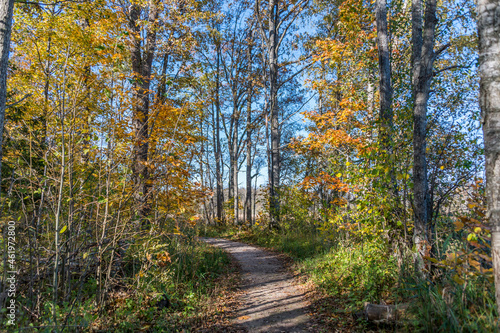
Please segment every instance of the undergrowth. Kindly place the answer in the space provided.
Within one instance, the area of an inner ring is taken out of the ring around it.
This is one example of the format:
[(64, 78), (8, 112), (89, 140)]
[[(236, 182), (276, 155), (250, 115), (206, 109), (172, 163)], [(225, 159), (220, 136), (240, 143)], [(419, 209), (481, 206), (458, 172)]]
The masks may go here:
[[(117, 283), (108, 291), (104, 306), (99, 309), (95, 307), (95, 295), (98, 289), (98, 282), (95, 277), (88, 277), (72, 298), (80, 297), (78, 303), (64, 303), (64, 307), (58, 307), (58, 332), (65, 332), (176, 332), (183, 331), (188, 332), (204, 324), (209, 314), (208, 307), (212, 306), (219, 290), (220, 279), (227, 275), (230, 262), (228, 255), (222, 250), (210, 246), (200, 241), (192, 234), (174, 234), (148, 235), (129, 246), (122, 261), (121, 270), (115, 278)], [(26, 313), (20, 313), (20, 326), (16, 329), (10, 328), (10, 332), (54, 332), (51, 301), (47, 299), (41, 316), (35, 321)], [(21, 304), (27, 300), (19, 298)]]
[[(129, 272), (136, 275), (131, 274), (131, 284), (136, 283), (139, 291), (133, 293), (128, 305), (109, 308), (106, 319), (102, 320), (103, 328), (117, 327), (120, 332), (135, 332), (140, 329), (158, 332), (176, 332), (191, 329), (198, 326), (216, 287), (217, 279), (221, 274), (226, 272), (229, 261), (227, 254), (221, 250), (210, 246), (191, 237), (183, 237), (179, 236), (171, 238), (154, 246), (139, 246), (131, 252)], [(136, 262), (132, 257), (145, 258), (153, 262), (145, 267), (142, 261)], [(168, 306), (160, 310), (157, 305), (168, 301)], [(155, 249), (156, 253), (147, 253), (149, 249)], [(158, 261), (164, 261), (165, 265), (158, 265)]]

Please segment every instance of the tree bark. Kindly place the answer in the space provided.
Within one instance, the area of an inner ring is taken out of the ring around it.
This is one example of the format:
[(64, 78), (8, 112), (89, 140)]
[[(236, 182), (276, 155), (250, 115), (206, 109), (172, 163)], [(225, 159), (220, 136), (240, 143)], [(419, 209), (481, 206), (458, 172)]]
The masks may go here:
[(169, 60), (169, 52), (165, 50), (165, 54), (163, 55), (162, 68), (160, 79), (158, 84), (157, 95), (157, 103), (162, 104), (166, 101), (167, 85), (167, 72)]
[(497, 306), (500, 311), (500, 2), (496, 0), (478, 0), (477, 6), (478, 12), (478, 30), (479, 42), (480, 106), (482, 112), (486, 167), (486, 184), (487, 214), (492, 230), (492, 248), (495, 284), (495, 291)]
[(1, 39), (0, 48), (0, 185), (2, 181), (2, 172), (1, 174), (3, 152), (2, 148), (3, 142), (3, 135), (5, 115), (7, 92), (7, 81), (8, 63), (10, 47), (13, 14), (14, 0), (0, 0), (0, 41)]
[(230, 135), (228, 146), (229, 158), (228, 182), (228, 200), (234, 199), (234, 174), (233, 170), (234, 166), (234, 153), (233, 148), (232, 135)]
[(152, 68), (156, 45), (156, 27), (159, 13), (158, 0), (151, 0), (149, 4), (148, 19), (146, 30), (146, 47), (143, 53), (141, 49), (141, 18), (142, 8), (137, 4), (133, 4), (130, 8), (130, 16), (129, 27), (132, 33), (131, 63), (133, 72), (133, 120), (132, 120), (134, 131), (133, 162), (132, 167), (134, 187), (134, 198), (137, 214), (142, 228), (149, 228), (148, 216), (150, 212), (150, 206), (148, 202), (148, 197), (150, 186), (151, 188), (148, 165), (149, 136), (148, 123), (150, 103), (149, 98), (150, 87)]
[[(239, 115), (239, 109), (236, 112), (236, 117), (234, 125), (233, 142), (233, 189), (234, 201), (233, 199), (234, 207), (234, 224), (238, 224), (239, 207), (238, 184), (238, 175), (239, 171), (238, 158), (239, 157), (238, 150), (238, 137)], [(238, 107), (235, 102), (235, 108)]]
[(268, 47), (269, 57), (270, 98), (271, 146), (271, 157), (270, 212), (270, 227), (278, 227), (280, 218), (279, 213), (279, 200), (277, 191), (279, 188), (279, 160), (280, 156), (279, 147), (279, 136), (278, 101), (277, 95), (278, 93), (278, 57), (277, 53), (278, 43), (278, 23), (279, 7), (278, 0), (271, 0), (269, 3), (269, 43)]
[(250, 28), (249, 36), (249, 40), (247, 50), (247, 77), (248, 81), (247, 86), (247, 99), (246, 138), (246, 185), (245, 208), (246, 223), (250, 225), (252, 224), (252, 186), (251, 182), (252, 178), (251, 173), (252, 169), (252, 165), (251, 150), (252, 146), (251, 142), (252, 136), (251, 111), (252, 89), (252, 83), (251, 74), (252, 66), (251, 61), (252, 61), (251, 57), (253, 37), (252, 31)]
[(413, 132), (414, 164), (413, 168), (414, 220), (414, 231), (413, 240), (416, 250), (415, 267), (417, 271), (422, 272), (423, 266), (423, 256), (428, 252), (431, 241), (429, 231), (429, 206), (428, 183), (426, 153), (426, 147), (427, 107), (430, 91), (435, 55), (433, 50), (436, 24), (436, 0), (430, 0), (426, 2), (424, 27), (422, 29), (422, 0), (412, 0), (412, 62), (413, 110), (413, 119), (414, 123)]
[(220, 86), (220, 53), (221, 51), (219, 42), (215, 42), (217, 43), (216, 50), (217, 53), (216, 58), (216, 90), (215, 103), (216, 107), (215, 134), (216, 142), (215, 147), (216, 169), (216, 181), (217, 209), (217, 222), (220, 223), (223, 221), (223, 186), (222, 181), (221, 158), (220, 129), (220, 92), (219, 94)]
[(397, 185), (392, 160), (392, 154), (393, 111), (392, 107), (393, 95), (393, 91), (391, 79), (391, 69), (388, 32), (387, 13), (386, 0), (377, 0), (376, 5), (376, 16), (379, 69), (380, 75), (379, 83), (380, 97), (379, 119), (380, 123), (380, 143), (388, 162), (390, 165), (390, 186), (392, 194), (396, 199), (398, 196)]

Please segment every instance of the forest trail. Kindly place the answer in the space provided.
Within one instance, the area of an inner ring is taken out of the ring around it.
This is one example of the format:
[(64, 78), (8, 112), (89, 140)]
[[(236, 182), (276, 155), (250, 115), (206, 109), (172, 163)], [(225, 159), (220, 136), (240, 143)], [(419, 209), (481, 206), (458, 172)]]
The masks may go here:
[(208, 238), (202, 238), (202, 240), (212, 245), (222, 248), (237, 260), (241, 267), (242, 275), (242, 283), (241, 288), (244, 293), (242, 297), (242, 306), (238, 311), (235, 323), (242, 325), (250, 332), (309, 332), (310, 319), (307, 313), (308, 304), (305, 299), (305, 295), (293, 283), (293, 277), (286, 271), (281, 262), (275, 255), (250, 245), (222, 239)]

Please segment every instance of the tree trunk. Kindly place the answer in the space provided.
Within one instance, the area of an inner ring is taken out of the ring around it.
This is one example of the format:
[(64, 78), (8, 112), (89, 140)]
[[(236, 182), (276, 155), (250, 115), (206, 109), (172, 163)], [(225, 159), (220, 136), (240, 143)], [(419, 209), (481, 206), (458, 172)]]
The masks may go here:
[(233, 223), (238, 224), (239, 206), (238, 186), (239, 160), (239, 133), (240, 111), (238, 103), (238, 93), (236, 85), (232, 85), (233, 101), (233, 114), (231, 119), (229, 152), (230, 156), (230, 165), (229, 194), (229, 198), (233, 198), (233, 207), (234, 219)]
[(229, 141), (229, 160), (228, 181), (228, 200), (230, 200), (235, 197), (234, 196), (234, 176), (233, 169), (234, 161), (233, 144), (231, 138)]
[(234, 224), (238, 224), (239, 207), (238, 206), (239, 202), (238, 189), (238, 173), (239, 169), (238, 160), (238, 131), (239, 115), (239, 111), (236, 111), (236, 115), (237, 119), (235, 119), (234, 131), (233, 136), (233, 154), (234, 158), (233, 163), (233, 189), (234, 201), (233, 199), (234, 207)]
[(380, 80), (379, 78), (380, 100), (379, 118), (380, 124), (380, 139), (381, 146), (384, 151), (383, 154), (388, 158), (384, 159), (390, 164), (390, 186), (392, 194), (396, 199), (398, 196), (397, 185), (392, 160), (392, 148), (393, 116), (392, 104), (393, 96), (393, 90), (391, 80), (391, 69), (388, 30), (387, 15), (386, 0), (377, 0), (376, 5), (377, 42), (378, 46), (379, 64)]
[(8, 62), (9, 56), (11, 35), (13, 14), (14, 0), (0, 0), (0, 41), (1, 39), (0, 48), (0, 186), (2, 181), (2, 172), (1, 174), (3, 152), (2, 148), (3, 142), (3, 134), (7, 92), (7, 82)]
[(270, 227), (277, 227), (279, 224), (279, 199), (277, 190), (279, 189), (279, 160), (280, 156), (279, 151), (279, 120), (278, 100), (277, 96), (278, 90), (278, 56), (277, 52), (278, 44), (278, 19), (279, 11), (278, 0), (271, 0), (269, 3), (269, 46), (268, 44), (269, 60), (270, 95), (271, 149), (271, 157), (270, 212)]
[(422, 272), (423, 266), (423, 256), (428, 252), (431, 241), (429, 231), (429, 204), (426, 153), (426, 127), (427, 105), (429, 97), (431, 80), (433, 75), (433, 67), (435, 56), (433, 49), (436, 21), (436, 0), (430, 0), (426, 2), (425, 15), (425, 24), (422, 30), (422, 0), (412, 0), (412, 39), (413, 47), (412, 62), (413, 74), (412, 78), (413, 92), (413, 118), (414, 122), (413, 135), (414, 161), (413, 171), (414, 193), (414, 231), (413, 240), (416, 250), (415, 267), (417, 271)]
[(245, 208), (246, 223), (250, 225), (252, 224), (252, 188), (251, 179), (252, 181), (251, 173), (252, 169), (251, 148), (252, 147), (251, 142), (252, 129), (251, 120), (252, 120), (251, 113), (252, 87), (251, 72), (252, 68), (251, 64), (252, 40), (253, 35), (250, 29), (249, 38), (249, 44), (247, 50), (247, 76), (248, 80), (247, 89), (247, 108), (246, 131), (246, 185)]
[(216, 142), (215, 147), (216, 169), (216, 181), (217, 209), (217, 222), (220, 223), (223, 221), (223, 187), (222, 180), (221, 157), (220, 130), (220, 96), (219, 92), (220, 88), (220, 78), (219, 74), (220, 70), (220, 43), (217, 42), (216, 69), (216, 94), (215, 99), (216, 109), (215, 132)]
[(148, 202), (148, 195), (150, 187), (150, 180), (148, 166), (149, 134), (148, 128), (149, 106), (149, 97), (152, 67), (156, 45), (156, 26), (158, 18), (158, 5), (157, 0), (150, 2), (146, 32), (146, 48), (144, 52), (141, 51), (141, 15), (142, 9), (139, 5), (135, 4), (130, 7), (130, 16), (129, 27), (133, 33), (132, 36), (131, 62), (133, 73), (133, 124), (134, 132), (133, 163), (132, 168), (134, 184), (134, 200), (138, 217), (142, 228), (149, 228), (148, 216), (150, 212), (150, 206)]
[(388, 42), (387, 19), (387, 15), (386, 0), (377, 0), (376, 5), (377, 41), (378, 47), (380, 79), (379, 82), (380, 88), (380, 105), (379, 114), (381, 125), (381, 131), (382, 142), (385, 148), (388, 146), (393, 124), (393, 116), (392, 105), (393, 91), (391, 81), (391, 72), (390, 55)]
[(487, 216), (492, 227), (492, 247), (497, 307), (500, 312), (500, 121), (500, 4), (499, 0), (478, 0), (478, 22), (480, 77), (480, 103), (483, 119), (483, 128), (486, 164), (486, 194), (488, 211)]
[(160, 79), (158, 84), (157, 95), (157, 103), (162, 104), (166, 101), (167, 85), (167, 73), (169, 56), (169, 52), (165, 50), (165, 54), (163, 55), (162, 68)]

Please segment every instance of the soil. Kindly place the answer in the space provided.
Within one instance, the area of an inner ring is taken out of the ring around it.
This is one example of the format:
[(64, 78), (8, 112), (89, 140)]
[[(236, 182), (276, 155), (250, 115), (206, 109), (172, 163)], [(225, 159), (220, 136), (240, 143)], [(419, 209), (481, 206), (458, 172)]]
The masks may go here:
[(297, 332), (312, 332), (314, 325), (308, 314), (309, 306), (305, 296), (305, 291), (296, 286), (292, 276), (285, 268), (276, 255), (253, 246), (237, 242), (212, 238), (203, 238), (202, 240), (208, 243), (221, 248), (228, 252), (238, 263), (241, 268), (242, 277), (241, 282), (241, 289), (243, 293), (240, 297), (240, 306), (233, 324), (244, 327), (250, 332)]

